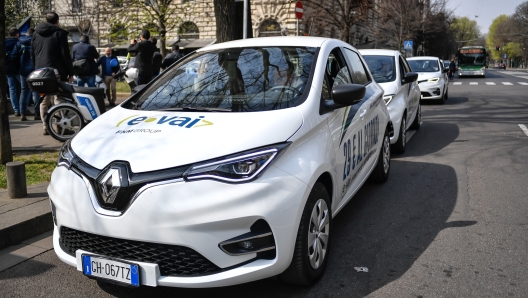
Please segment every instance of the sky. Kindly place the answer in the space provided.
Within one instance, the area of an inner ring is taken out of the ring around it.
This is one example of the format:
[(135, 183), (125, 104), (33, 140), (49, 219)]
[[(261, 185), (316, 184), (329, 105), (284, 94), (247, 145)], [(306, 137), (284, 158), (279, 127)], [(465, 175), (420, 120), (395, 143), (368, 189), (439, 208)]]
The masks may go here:
[(454, 15), (458, 17), (467, 17), (471, 20), (475, 20), (479, 26), (482, 34), (486, 34), (489, 30), (490, 25), (495, 18), (502, 14), (510, 16), (514, 13), (517, 6), (522, 3), (528, 1), (528, 0), (449, 0), (447, 6), (448, 9), (454, 10)]

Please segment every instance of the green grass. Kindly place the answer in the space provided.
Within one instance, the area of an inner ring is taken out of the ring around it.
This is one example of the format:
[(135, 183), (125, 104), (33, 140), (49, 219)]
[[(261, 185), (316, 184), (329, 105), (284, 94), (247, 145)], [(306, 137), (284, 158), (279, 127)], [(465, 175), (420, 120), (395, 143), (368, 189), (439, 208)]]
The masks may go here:
[[(26, 182), (28, 186), (31, 185), (50, 181), (51, 174), (56, 165), (58, 156), (58, 152), (44, 152), (42, 153), (32, 153), (28, 154), (18, 153), (13, 156), (14, 161), (21, 161), (25, 163), (26, 175)], [(6, 166), (1, 164), (0, 165), (0, 188), (7, 188)]]
[(131, 91), (129, 85), (124, 81), (120, 81), (116, 82), (116, 91), (119, 93), (130, 93)]

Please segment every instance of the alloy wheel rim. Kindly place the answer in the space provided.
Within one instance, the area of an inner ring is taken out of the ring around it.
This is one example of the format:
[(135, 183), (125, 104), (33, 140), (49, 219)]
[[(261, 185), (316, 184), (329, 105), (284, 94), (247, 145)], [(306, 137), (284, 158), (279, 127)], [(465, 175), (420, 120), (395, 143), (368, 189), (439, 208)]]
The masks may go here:
[(402, 121), (402, 145), (405, 146), (406, 144), (406, 121), (405, 117)]
[(387, 136), (385, 136), (383, 146), (383, 165), (384, 173), (387, 173), (390, 165), (390, 144), (389, 137)]
[(310, 222), (308, 232), (308, 255), (311, 267), (316, 270), (322, 265), (326, 256), (329, 238), (329, 227), (330, 223), (329, 219), (330, 215), (328, 207), (326, 203), (323, 199), (319, 199), (314, 206), (311, 213)]
[[(77, 113), (70, 110), (62, 109), (58, 109), (60, 110), (55, 111), (52, 117), (51, 127), (55, 134), (60, 136), (64, 136), (65, 130), (69, 130), (74, 132), (73, 135), (79, 131), (80, 127), (80, 119)], [(74, 120), (78, 120), (78, 124), (74, 123)]]

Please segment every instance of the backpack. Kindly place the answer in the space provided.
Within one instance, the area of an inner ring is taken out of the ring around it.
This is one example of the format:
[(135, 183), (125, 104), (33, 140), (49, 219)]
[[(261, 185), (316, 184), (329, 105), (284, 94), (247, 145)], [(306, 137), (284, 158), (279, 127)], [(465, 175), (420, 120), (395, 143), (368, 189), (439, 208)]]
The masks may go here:
[(74, 74), (77, 76), (81, 76), (89, 74), (90, 70), (90, 66), (88, 62), (88, 59), (80, 59), (73, 62), (73, 64)]
[(31, 55), (31, 47), (23, 44), (20, 44), (20, 48), (18, 53), (16, 53), (20, 56), (19, 60), (20, 66), (20, 74), (25, 77), (27, 77), (34, 69), (33, 60), (32, 62)]

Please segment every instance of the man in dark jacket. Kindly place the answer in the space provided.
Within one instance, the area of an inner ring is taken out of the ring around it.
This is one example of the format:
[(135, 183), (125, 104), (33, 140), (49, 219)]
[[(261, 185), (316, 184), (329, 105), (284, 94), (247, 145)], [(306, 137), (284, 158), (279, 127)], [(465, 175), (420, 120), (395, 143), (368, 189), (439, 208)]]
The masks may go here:
[[(153, 67), (153, 75), (154, 77), (158, 75), (159, 75), (163, 57), (156, 47), (156, 50), (153, 55), (152, 65)], [(150, 40), (152, 43), (153, 44), (156, 46), (157, 42), (157, 40), (155, 37), (151, 37)]]
[[(106, 96), (109, 102), (109, 107), (114, 107), (116, 99), (116, 80), (113, 76), (119, 72), (120, 68), (117, 57), (112, 54), (112, 49), (108, 47), (105, 50), (105, 55), (100, 57), (97, 63), (97, 67), (101, 66), (101, 74), (104, 82), (106, 86)], [(111, 65), (115, 63), (115, 66)], [(114, 61), (114, 63), (111, 62)]]
[(72, 49), (72, 57), (74, 62), (80, 60), (85, 59), (89, 69), (85, 72), (77, 73), (78, 79), (78, 86), (84, 87), (86, 83), (90, 87), (95, 87), (95, 76), (98, 72), (97, 66), (95, 60), (99, 58), (99, 54), (94, 46), (90, 44), (88, 35), (82, 35), (80, 38), (80, 42), (74, 45)]
[(147, 30), (143, 30), (140, 36), (141, 42), (136, 43), (135, 40), (131, 40), (128, 50), (131, 53), (136, 53), (135, 66), (138, 70), (138, 74), (137, 83), (139, 85), (146, 84), (151, 81), (153, 73), (152, 67), (152, 61), (154, 53), (156, 50), (156, 46), (149, 41), (150, 36), (150, 32)]
[[(33, 97), (35, 112), (35, 116), (34, 120), (40, 120), (39, 105), (38, 101), (39, 97), (37, 92), (32, 92), (27, 82), (27, 78), (31, 72), (35, 69), (33, 62), (31, 59), (31, 43), (32, 35), (34, 32), (34, 28), (29, 28), (26, 36), (19, 37), (19, 41), (15, 47), (12, 54), (14, 58), (19, 61), (20, 69), (20, 76), (21, 92), (20, 101), (21, 111), (26, 109), (30, 100), (32, 95)], [(27, 120), (26, 115), (22, 114), (20, 119), (23, 121)]]
[(177, 61), (182, 58), (182, 54), (179, 51), (179, 46), (177, 45), (173, 45), (172, 48), (172, 52), (167, 55), (163, 61), (161, 67), (162, 69), (166, 69), (167, 68), (171, 65)]
[[(57, 69), (61, 80), (72, 82), (74, 73), (72, 62), (67, 39), (68, 32), (59, 27), (59, 16), (54, 12), (49, 12), (46, 16), (46, 22), (37, 26), (33, 35), (31, 45), (32, 46), (31, 53), (32, 58), (35, 68), (51, 67)], [(46, 96), (40, 106), (40, 112), (44, 128), (44, 135), (48, 134), (44, 122), (45, 120), (44, 116), (50, 105), (52, 96)], [(55, 104), (62, 102), (56, 98)]]
[(19, 38), (19, 31), (15, 28), (9, 28), (9, 37), (5, 39), (6, 66), (6, 74), (8, 83), (9, 93), (10, 98), (16, 117), (24, 115), (25, 109), (21, 110), (19, 98), (17, 93), (17, 89), (20, 84), (19, 77), (19, 67), (18, 60), (16, 60), (12, 54), (15, 47), (18, 42)]

